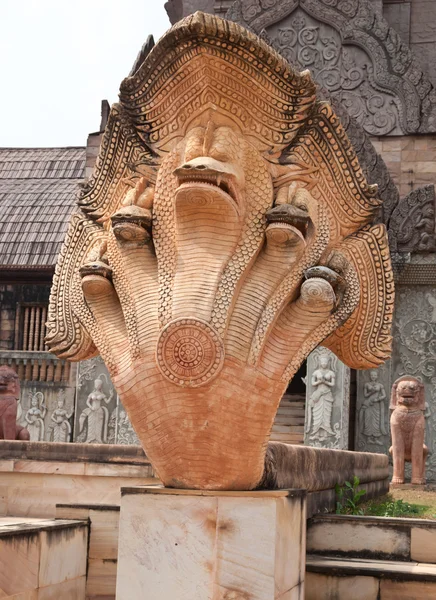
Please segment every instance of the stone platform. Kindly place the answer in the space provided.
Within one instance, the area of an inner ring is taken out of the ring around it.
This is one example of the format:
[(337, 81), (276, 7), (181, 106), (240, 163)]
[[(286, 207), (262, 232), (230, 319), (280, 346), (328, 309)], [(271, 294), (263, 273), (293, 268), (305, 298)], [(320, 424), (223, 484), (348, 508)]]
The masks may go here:
[(140, 447), (130, 446), (42, 443), (0, 441), (0, 516), (9, 515), (23, 517), (54, 518), (56, 513), (56, 504), (89, 504), (91, 499), (93, 503), (119, 506), (121, 498), (121, 487), (133, 485), (146, 485), (156, 483), (151, 466)]
[(14, 600), (84, 600), (87, 568), (88, 523), (83, 521), (51, 520), (11, 517), (0, 518), (0, 598)]
[[(0, 441), (0, 515), (7, 515), (52, 518), (56, 515), (56, 504), (89, 504), (91, 498), (93, 504), (114, 505), (119, 507), (122, 487), (159, 484), (159, 480), (155, 478), (151, 465), (140, 446), (40, 443)], [(355, 474), (366, 491), (365, 500), (388, 493), (389, 487), (388, 459), (385, 455), (288, 445), (273, 442), (269, 444), (265, 464), (265, 476), (261, 486), (265, 489), (305, 489), (307, 493), (307, 516), (335, 510), (335, 485), (351, 481)]]

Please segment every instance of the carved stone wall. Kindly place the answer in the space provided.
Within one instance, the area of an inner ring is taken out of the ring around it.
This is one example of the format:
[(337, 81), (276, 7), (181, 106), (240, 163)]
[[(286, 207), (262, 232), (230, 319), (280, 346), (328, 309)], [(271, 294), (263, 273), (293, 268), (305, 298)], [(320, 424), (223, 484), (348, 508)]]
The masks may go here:
[(27, 428), (30, 434), (30, 441), (72, 442), (74, 404), (74, 388), (63, 384), (54, 384), (49, 386), (45, 383), (35, 382), (22, 382), (17, 414), (17, 423)]
[(339, 449), (349, 449), (349, 414), (350, 392), (350, 371), (334, 354), (324, 347), (318, 347), (309, 357), (307, 362), (306, 395), (305, 444), (310, 446)]
[(368, 0), (349, 0), (342, 2), (331, 0), (238, 0), (228, 12), (227, 17), (266, 35), (280, 52), (286, 52), (290, 59), (312, 70), (319, 83), (326, 86), (334, 95), (343, 94), (344, 101), (351, 112), (366, 131), (373, 135), (391, 135), (400, 133), (431, 132), (436, 131), (436, 93), (430, 81), (408, 47), (396, 32)]
[(392, 252), (434, 252), (436, 249), (436, 226), (435, 221), (436, 201), (434, 185), (430, 185), (411, 192), (399, 202), (392, 214), (389, 225), (389, 237)]
[(384, 365), (375, 370), (357, 372), (357, 392), (355, 434), (355, 450), (380, 453), (388, 453), (390, 445), (389, 416), (389, 401), (392, 382), (391, 360)]
[(77, 382), (74, 435), (74, 441), (85, 443), (96, 443), (129, 445), (140, 444), (110, 379), (109, 374), (101, 358), (97, 358), (79, 363)]

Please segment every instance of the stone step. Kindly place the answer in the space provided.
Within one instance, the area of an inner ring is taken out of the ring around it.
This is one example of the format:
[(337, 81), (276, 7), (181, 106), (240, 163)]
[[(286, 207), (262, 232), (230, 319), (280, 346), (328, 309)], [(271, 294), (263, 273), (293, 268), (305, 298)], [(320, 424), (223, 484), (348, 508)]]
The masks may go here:
[(384, 561), (368, 559), (352, 559), (336, 558), (328, 556), (308, 555), (306, 561), (306, 591), (305, 600), (381, 600), (429, 600), (436, 597), (436, 565), (427, 563), (392, 561)]
[(436, 522), (422, 519), (386, 518), (382, 517), (337, 515), (329, 514), (316, 516), (308, 522), (307, 539), (307, 547), (308, 553), (334, 556), (341, 556), (357, 558), (385, 560), (393, 560), (429, 563), (436, 563)]

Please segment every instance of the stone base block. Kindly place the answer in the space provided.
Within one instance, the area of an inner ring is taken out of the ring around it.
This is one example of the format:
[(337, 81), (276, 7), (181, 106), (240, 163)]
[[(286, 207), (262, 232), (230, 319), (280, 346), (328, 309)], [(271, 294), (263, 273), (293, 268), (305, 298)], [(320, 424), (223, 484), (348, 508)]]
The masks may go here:
[(306, 516), (306, 499), (304, 490), (291, 490), (252, 492), (211, 492), (176, 490), (152, 487), (138, 487), (122, 489), (116, 600), (143, 600), (145, 589), (147, 598), (163, 600), (273, 600), (304, 600)]

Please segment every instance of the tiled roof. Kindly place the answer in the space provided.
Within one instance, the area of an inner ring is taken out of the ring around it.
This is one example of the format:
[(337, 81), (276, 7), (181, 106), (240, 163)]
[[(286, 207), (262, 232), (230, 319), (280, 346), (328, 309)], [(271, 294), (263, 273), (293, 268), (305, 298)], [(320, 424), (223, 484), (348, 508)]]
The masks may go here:
[(74, 208), (79, 184), (84, 177), (85, 165), (85, 148), (48, 148), (28, 149), (0, 148), (0, 268), (50, 267), (55, 265), (58, 253), (66, 232), (70, 216)]

